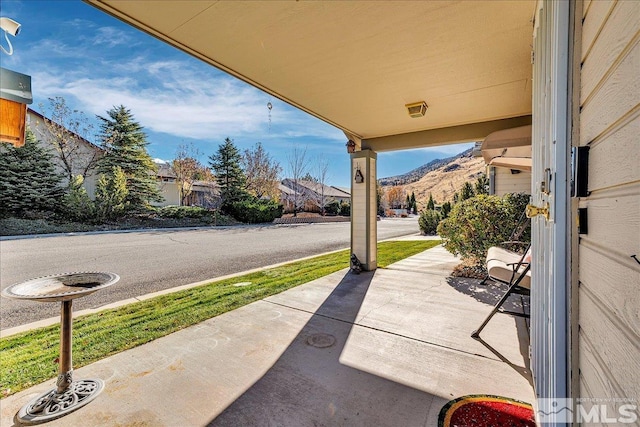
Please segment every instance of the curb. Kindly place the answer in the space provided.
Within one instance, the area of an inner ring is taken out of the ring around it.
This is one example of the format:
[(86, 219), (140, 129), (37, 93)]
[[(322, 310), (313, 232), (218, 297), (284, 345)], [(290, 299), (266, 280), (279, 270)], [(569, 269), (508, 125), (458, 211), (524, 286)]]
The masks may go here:
[(108, 230), (102, 230), (79, 232), (65, 232), (57, 233), (35, 234), (22, 235), (4, 236), (0, 236), (0, 241), (5, 241), (42, 238), (55, 237), (66, 237), (90, 235), (111, 234), (139, 233), (152, 232), (192, 231), (193, 230), (213, 230), (220, 229), (222, 230), (234, 227), (252, 226), (244, 224), (242, 225), (210, 226), (178, 227), (130, 229)]
[[(150, 299), (158, 296), (165, 295), (196, 287), (210, 283), (229, 279), (282, 266), (288, 264), (342, 251), (350, 248), (344, 248), (300, 258), (253, 269), (217, 277), (146, 294), (108, 304), (95, 308), (76, 311), (73, 312), (73, 319), (86, 315), (98, 313), (102, 311), (120, 307)], [(51, 317), (0, 331), (0, 338), (8, 337), (23, 332), (43, 327), (51, 326), (60, 323), (60, 317)]]
[[(335, 250), (312, 255), (296, 259), (244, 271), (216, 277), (209, 279), (154, 292), (108, 304), (95, 308), (76, 311), (73, 312), (73, 319), (86, 315), (98, 313), (102, 311), (120, 307), (150, 299), (158, 296), (170, 294), (210, 283), (229, 279), (282, 266), (288, 264), (342, 251), (351, 248), (347, 247)], [(8, 337), (23, 332), (35, 329), (54, 325), (60, 322), (60, 317), (51, 317), (26, 324), (0, 330), (0, 338)], [(428, 240), (437, 239), (437, 236), (421, 236), (418, 234), (410, 234), (406, 235), (393, 237), (379, 241), (379, 242), (388, 241), (410, 240), (417, 238)]]
[(325, 217), (299, 217), (281, 218), (277, 218), (271, 223), (276, 224), (290, 224), (313, 223), (330, 223), (351, 222), (351, 217), (333, 216), (327, 216)]

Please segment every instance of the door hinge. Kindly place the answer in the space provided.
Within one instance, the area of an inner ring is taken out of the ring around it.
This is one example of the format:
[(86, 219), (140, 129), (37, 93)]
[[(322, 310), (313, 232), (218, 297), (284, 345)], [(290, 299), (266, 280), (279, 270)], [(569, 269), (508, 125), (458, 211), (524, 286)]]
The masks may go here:
[(545, 204), (541, 207), (535, 206), (529, 203), (526, 207), (526, 214), (527, 218), (532, 218), (536, 216), (541, 215), (548, 221), (550, 216), (549, 203), (545, 201)]

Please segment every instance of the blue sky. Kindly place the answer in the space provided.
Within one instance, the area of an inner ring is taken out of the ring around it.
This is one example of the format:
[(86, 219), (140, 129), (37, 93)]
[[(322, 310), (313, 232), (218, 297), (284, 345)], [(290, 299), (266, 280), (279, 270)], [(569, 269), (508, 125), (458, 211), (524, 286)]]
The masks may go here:
[[(345, 147), (346, 138), (341, 131), (123, 23), (80, 1), (1, 0), (0, 11), (2, 16), (14, 19), (22, 25), (21, 32), (17, 37), (10, 37), (14, 48), (14, 55), (1, 54), (2, 66), (31, 76), (34, 101), (30, 108), (46, 113), (49, 97), (63, 96), (69, 106), (85, 113), (91, 120), (117, 105), (126, 105), (145, 129), (148, 136), (150, 156), (171, 161), (180, 144), (192, 144), (202, 153), (200, 160), (205, 163), (227, 136), (242, 150), (253, 147), (259, 141), (281, 165), (286, 176), (288, 156), (296, 145), (307, 150), (313, 170), (313, 161), (323, 155), (329, 162), (328, 184), (349, 187), (349, 159)], [(385, 177), (404, 173), (437, 158), (445, 157), (461, 152), (473, 144), (465, 144), (437, 148), (378, 153), (378, 177)], [(273, 105), (269, 121), (268, 101)]]

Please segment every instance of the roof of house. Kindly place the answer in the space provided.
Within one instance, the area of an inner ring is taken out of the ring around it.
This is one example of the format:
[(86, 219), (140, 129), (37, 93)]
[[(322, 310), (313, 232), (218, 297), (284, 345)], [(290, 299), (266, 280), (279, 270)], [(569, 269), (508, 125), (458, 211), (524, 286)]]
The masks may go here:
[(349, 198), (351, 194), (350, 191), (351, 189), (347, 187), (331, 186), (331, 187), (340, 191), (344, 193), (345, 193)]
[[(317, 182), (305, 180), (298, 180), (297, 183), (298, 185), (307, 189), (317, 194), (324, 194), (325, 197), (350, 198), (350, 193), (341, 189), (337, 187), (325, 185)], [(293, 179), (288, 179), (283, 180), (281, 186), (287, 186), (288, 183), (293, 184)]]
[(158, 169), (157, 172), (157, 176), (162, 177), (172, 178), (176, 178), (177, 176), (169, 163), (154, 161)]
[[(89, 141), (85, 138), (78, 134), (70, 130), (65, 128), (70, 134), (74, 135), (78, 140), (94, 149), (100, 151), (104, 151), (100, 146)], [(63, 126), (53, 121), (47, 117), (40, 113), (28, 107), (28, 114), (34, 115), (40, 119), (44, 122), (46, 120), (52, 122), (61, 127)]]
[[(164, 178), (172, 178), (177, 179), (177, 176), (170, 163), (155, 161), (154, 162), (158, 168), (156, 176)], [(193, 185), (197, 187), (219, 187), (216, 181), (212, 181), (194, 180)]]
[(279, 190), (284, 193), (290, 195), (294, 194), (295, 192), (294, 190), (281, 183), (279, 183), (278, 186)]

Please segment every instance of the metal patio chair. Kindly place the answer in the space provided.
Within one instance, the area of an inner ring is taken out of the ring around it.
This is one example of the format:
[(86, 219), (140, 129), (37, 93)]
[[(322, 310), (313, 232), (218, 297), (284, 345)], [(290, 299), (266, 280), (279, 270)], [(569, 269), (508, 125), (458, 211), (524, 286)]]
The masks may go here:
[(529, 317), (528, 313), (505, 310), (502, 306), (512, 294), (516, 294), (529, 296), (531, 284), (531, 265), (530, 242), (524, 253), (520, 254), (500, 247), (491, 247), (487, 254), (486, 263), (488, 274), (482, 283), (485, 283), (488, 279), (508, 285), (508, 289), (479, 327), (470, 335), (474, 338), (478, 338), (481, 332), (495, 314), (498, 312), (509, 314), (521, 317)]

